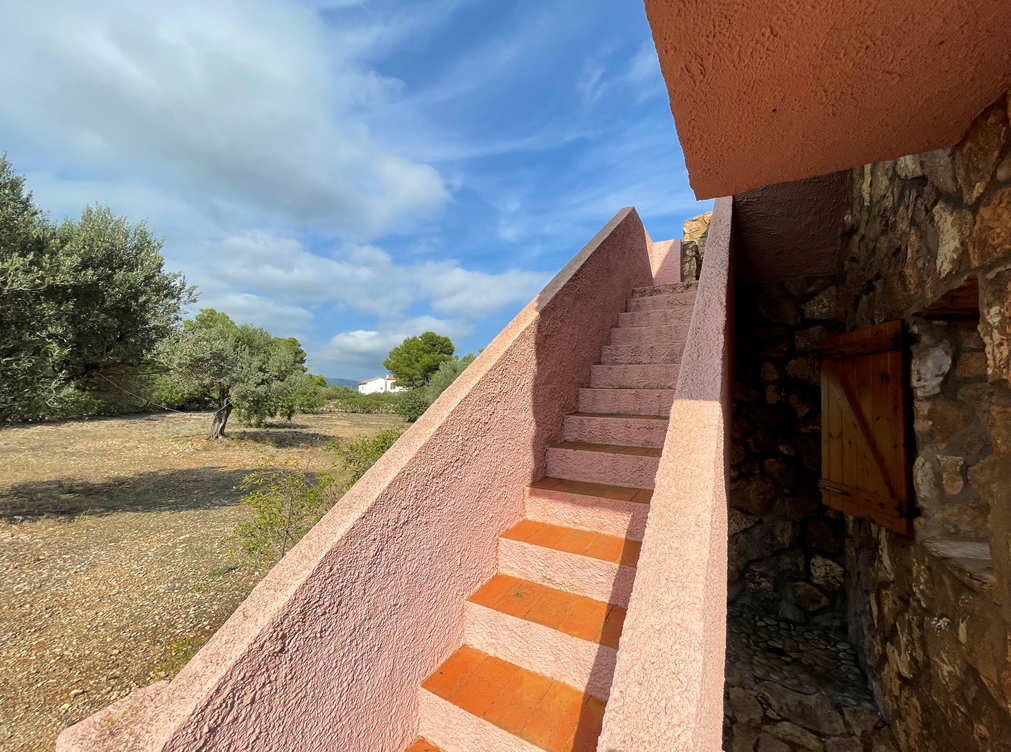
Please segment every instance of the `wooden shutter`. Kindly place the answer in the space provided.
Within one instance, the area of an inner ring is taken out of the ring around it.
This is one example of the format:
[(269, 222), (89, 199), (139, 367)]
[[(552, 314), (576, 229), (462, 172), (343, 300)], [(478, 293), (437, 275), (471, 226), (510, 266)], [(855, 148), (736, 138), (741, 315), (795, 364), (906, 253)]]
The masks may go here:
[(824, 504), (852, 516), (868, 518), (880, 526), (908, 535), (912, 534), (910, 443), (906, 372), (901, 322), (896, 321), (827, 339), (821, 343), (822, 361), (821, 379), (822, 401), (822, 477), (819, 484)]

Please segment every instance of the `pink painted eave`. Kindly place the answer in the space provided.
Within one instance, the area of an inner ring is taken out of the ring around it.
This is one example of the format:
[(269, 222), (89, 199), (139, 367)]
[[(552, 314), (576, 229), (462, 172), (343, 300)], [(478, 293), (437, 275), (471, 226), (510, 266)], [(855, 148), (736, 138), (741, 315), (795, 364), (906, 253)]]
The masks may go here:
[(1011, 86), (1011, 24), (1007, 0), (812, 0), (802, 3), (773, 3), (757, 0), (644, 0), (691, 183), (698, 198), (711, 198), (954, 145), (977, 115)]

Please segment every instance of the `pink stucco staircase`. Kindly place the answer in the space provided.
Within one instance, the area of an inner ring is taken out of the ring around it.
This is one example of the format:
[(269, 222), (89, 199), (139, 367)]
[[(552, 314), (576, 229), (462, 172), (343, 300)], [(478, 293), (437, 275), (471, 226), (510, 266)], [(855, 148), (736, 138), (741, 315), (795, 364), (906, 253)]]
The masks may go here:
[(591, 374), (590, 386), (579, 391), (578, 411), (564, 417), (563, 441), (547, 448), (547, 477), (530, 484), (524, 492), (525, 517), (499, 538), (498, 573), (464, 603), (464, 644), (421, 685), (419, 700), (419, 737), (409, 752), (538, 752), (595, 751), (615, 666), (618, 644), (633, 582), (695, 296), (695, 288), (676, 284), (636, 289)]

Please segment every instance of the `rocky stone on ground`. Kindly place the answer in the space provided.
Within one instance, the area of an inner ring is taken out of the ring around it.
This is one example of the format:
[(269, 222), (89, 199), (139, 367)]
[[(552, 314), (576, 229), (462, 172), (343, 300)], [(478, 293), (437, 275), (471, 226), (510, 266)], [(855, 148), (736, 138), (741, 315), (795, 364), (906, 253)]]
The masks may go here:
[(855, 651), (843, 635), (774, 618), (751, 609), (731, 606), (728, 613), (727, 658), (724, 728), (724, 752), (892, 752), (895, 748), (890, 730), (878, 712), (862, 671), (857, 665)]

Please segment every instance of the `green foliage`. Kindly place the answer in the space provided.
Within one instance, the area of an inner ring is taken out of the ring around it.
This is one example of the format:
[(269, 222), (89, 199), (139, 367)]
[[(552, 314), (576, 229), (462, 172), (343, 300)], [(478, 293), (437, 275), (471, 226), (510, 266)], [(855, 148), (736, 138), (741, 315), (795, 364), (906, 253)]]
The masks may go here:
[(340, 440), (332, 442), (327, 448), (336, 453), (341, 469), (348, 474), (346, 488), (353, 486), (397, 440), (403, 434), (399, 428), (388, 428), (374, 435), (351, 440)]
[(335, 463), (328, 471), (316, 473), (309, 471), (308, 467), (293, 461), (277, 469), (274, 457), (266, 459), (255, 472), (245, 477), (240, 487), (250, 492), (240, 501), (254, 510), (254, 518), (238, 525), (233, 534), (241, 543), (242, 551), (254, 562), (268, 561), (284, 555), (334, 504), (392, 446), (402, 433), (399, 429), (390, 428), (371, 436), (332, 442), (326, 448), (335, 453)]
[(275, 458), (271, 457), (262, 462), (256, 471), (244, 478), (240, 487), (249, 492), (239, 502), (250, 507), (255, 511), (252, 519), (237, 526), (233, 535), (241, 541), (242, 549), (252, 561), (262, 561), (281, 556), (309, 530), (335, 502), (341, 495), (334, 476), (331, 472), (311, 473), (305, 466), (290, 462), (280, 468), (273, 467)]
[(150, 355), (155, 347), (178, 323), (182, 307), (194, 300), (194, 291), (179, 274), (165, 273), (160, 241), (151, 235), (144, 224), (132, 224), (103, 207), (86, 208), (80, 219), (53, 225), (35, 206), (22, 177), (16, 175), (5, 156), (0, 156), (0, 312), (0, 422), (61, 417), (101, 410), (103, 398), (115, 387), (122, 393), (150, 373)]
[(442, 363), (450, 359), (456, 350), (450, 339), (431, 332), (426, 332), (419, 336), (406, 338), (402, 344), (392, 349), (383, 364), (387, 369), (397, 377), (400, 386), (415, 387), (427, 385), (430, 377)]
[(363, 394), (353, 390), (349, 390), (338, 387), (330, 387), (327, 393), (327, 407), (334, 412), (359, 413), (396, 414), (402, 393), (386, 393), (378, 392), (370, 394)]
[(477, 356), (471, 353), (461, 358), (455, 358), (443, 362), (432, 376), (429, 385), (429, 395), (430, 403), (435, 401), (456, 379)]
[(430, 390), (426, 387), (420, 387), (398, 394), (397, 411), (407, 422), (415, 422), (427, 409), (432, 401), (429, 395)]
[(317, 411), (323, 406), (324, 396), (312, 377), (305, 374), (304, 352), (295, 338), (276, 338), (263, 329), (246, 324), (237, 325), (225, 314), (212, 309), (203, 309), (163, 342), (159, 352), (160, 359), (168, 369), (167, 384), (160, 394), (180, 394), (189, 402), (203, 402), (221, 406), (232, 403), (240, 420), (261, 427), (267, 418), (281, 416), (289, 420), (298, 411)]

